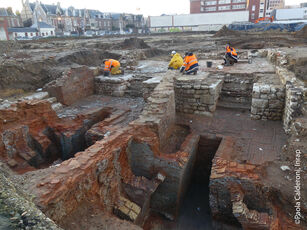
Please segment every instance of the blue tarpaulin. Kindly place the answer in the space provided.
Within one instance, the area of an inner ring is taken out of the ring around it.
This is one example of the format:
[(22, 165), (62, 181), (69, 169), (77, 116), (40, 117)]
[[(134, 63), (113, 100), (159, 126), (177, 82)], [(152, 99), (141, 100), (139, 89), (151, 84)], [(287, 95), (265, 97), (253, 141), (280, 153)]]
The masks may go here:
[(227, 27), (231, 30), (245, 31), (250, 30), (260, 31), (277, 30), (293, 32), (301, 30), (307, 23), (303, 23), (301, 22), (299, 23), (275, 23), (262, 23), (252, 24), (248, 23), (244, 24), (231, 24)]

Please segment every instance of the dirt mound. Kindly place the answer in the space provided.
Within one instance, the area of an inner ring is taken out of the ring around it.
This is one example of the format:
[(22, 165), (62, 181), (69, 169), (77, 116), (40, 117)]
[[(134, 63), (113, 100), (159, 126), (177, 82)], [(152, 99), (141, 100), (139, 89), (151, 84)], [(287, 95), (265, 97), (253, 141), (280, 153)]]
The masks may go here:
[(214, 37), (221, 37), (235, 35), (240, 35), (240, 32), (228, 29), (227, 26), (224, 25), (217, 33), (215, 33)]
[(307, 38), (307, 25), (305, 26), (300, 30), (295, 33), (295, 37), (306, 38)]
[(128, 38), (130, 39), (125, 39), (123, 43), (121, 45), (122, 48), (134, 48), (141, 49), (150, 48), (150, 46), (145, 43), (144, 40), (137, 38)]

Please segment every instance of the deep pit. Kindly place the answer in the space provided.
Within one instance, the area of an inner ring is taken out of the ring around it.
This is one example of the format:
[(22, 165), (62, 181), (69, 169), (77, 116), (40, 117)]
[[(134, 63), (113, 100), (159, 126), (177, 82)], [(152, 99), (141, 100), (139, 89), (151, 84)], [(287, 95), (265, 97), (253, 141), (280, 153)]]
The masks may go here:
[(192, 157), (191, 167), (186, 170), (184, 177), (188, 178), (186, 183), (187, 187), (185, 193), (179, 202), (176, 220), (172, 221), (169, 220), (155, 212), (151, 214), (146, 223), (144, 229), (184, 229), (188, 230), (201, 229), (213, 229), (211, 214), (209, 203), (209, 180), (211, 172), (212, 161), (222, 139), (223, 138), (210, 135), (202, 135), (199, 140), (197, 149), (194, 160)]
[[(302, 164), (306, 164), (306, 85), (300, 79), (302, 75), (301, 60), (305, 47), (296, 48), (299, 55), (286, 48), (278, 48), (274, 42), (268, 46), (251, 43), (254, 33), (231, 38), (191, 32), (186, 34), (151, 36), (127, 39), (119, 37), (112, 44), (108, 38), (56, 42), (62, 49), (56, 49), (46, 41), (50, 55), (42, 58), (41, 54), (44, 46), (39, 47), (35, 42), (29, 43), (8, 55), (12, 55), (11, 64), (5, 59), (3, 66), (0, 95), (7, 95), (0, 103), (0, 186), (0, 203), (9, 208), (8, 215), (2, 216), (0, 207), (0, 218), (7, 226), (19, 224), (21, 228), (33, 229), (40, 224), (49, 229), (71, 229), (78, 230), (93, 229), (144, 229), (148, 230), (177, 229), (191, 230), (198, 229), (260, 229), (306, 229), (306, 221), (303, 217), (299, 226), (293, 222), (292, 198), (294, 151), (302, 148)], [(187, 46), (197, 54), (201, 67), (197, 75), (188, 76), (166, 69), (172, 49), (184, 54), (186, 41), (192, 42)], [(224, 51), (224, 43), (229, 39), (239, 46), (240, 62), (233, 66), (218, 68)], [(124, 75), (104, 77), (101, 61), (105, 58), (119, 59), (125, 71)], [(22, 63), (26, 77), (20, 82), (21, 72), (17, 62), (19, 55), (29, 58)], [(302, 196), (301, 212), (306, 215), (306, 197)], [(208, 60), (213, 62), (211, 68), (205, 67)], [(280, 37), (274, 35), (268, 35), (272, 41)], [(9, 92), (12, 87), (22, 95)], [(287, 35), (289, 43), (293, 43), (292, 35)], [(34, 70), (31, 62), (40, 64)], [(41, 92), (30, 92), (39, 87)], [(299, 70), (295, 70), (295, 63), (295, 59)], [(299, 71), (299, 79), (295, 74)]]

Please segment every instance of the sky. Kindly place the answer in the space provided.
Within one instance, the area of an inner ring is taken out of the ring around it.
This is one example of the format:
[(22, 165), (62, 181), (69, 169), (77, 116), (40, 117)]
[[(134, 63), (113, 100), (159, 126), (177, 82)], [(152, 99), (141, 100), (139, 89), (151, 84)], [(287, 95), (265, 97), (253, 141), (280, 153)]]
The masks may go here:
[[(191, 0), (40, 0), (46, 4), (50, 4), (60, 2), (62, 7), (67, 8), (65, 7), (73, 6), (77, 8), (97, 9), (103, 12), (110, 12), (142, 14), (146, 16), (157, 16), (163, 14), (188, 14), (190, 9), (189, 5)], [(19, 12), (22, 8), (21, 0), (0, 0), (0, 7), (7, 7), (12, 6), (14, 11), (19, 10)], [(307, 2), (307, 0), (285, 0), (287, 5), (297, 5), (303, 2)], [(36, 0), (30, 0), (30, 2), (34, 2)]]

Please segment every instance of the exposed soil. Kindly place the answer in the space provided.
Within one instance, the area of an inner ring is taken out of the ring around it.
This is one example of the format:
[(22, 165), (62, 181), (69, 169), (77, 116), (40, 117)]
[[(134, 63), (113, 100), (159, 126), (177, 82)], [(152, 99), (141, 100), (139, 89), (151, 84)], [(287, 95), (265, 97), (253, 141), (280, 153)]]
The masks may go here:
[(240, 32), (228, 29), (228, 28), (225, 24), (219, 31), (214, 34), (214, 37), (219, 37), (234, 36), (239, 36), (240, 34)]
[[(284, 108), (288, 96), (277, 74), (274, 64), (291, 71), (287, 76), (293, 74), (300, 80), (307, 81), (307, 63), (305, 42), (307, 27), (295, 34), (274, 32), (258, 33), (247, 33), (231, 31), (225, 26), (214, 35), (206, 33), (186, 33), (142, 36), (142, 38), (110, 37), (87, 39), (72, 39), (11, 43), (0, 43), (0, 97), (4, 99), (14, 96), (16, 100), (12, 107), (5, 107), (5, 101), (1, 99), (0, 119), (1, 123), (0, 156), (7, 165), (0, 163), (0, 229), (37, 229), (41, 226), (45, 229), (60, 229), (56, 224), (67, 230), (129, 230), (144, 229), (148, 230), (177, 229), (187, 230), (202, 229), (214, 230), (263, 229), (300, 229), (293, 222), (293, 195), (295, 150), (302, 149), (302, 180), (306, 178), (306, 108), (303, 103), (307, 92), (297, 93), (303, 97), (303, 102), (292, 98), (291, 105), (302, 104), (302, 109), (290, 115), (296, 117), (287, 137), (281, 112), (279, 120), (252, 120), (252, 101), (260, 101), (261, 97), (255, 100), (253, 87), (261, 77), (267, 79), (261, 83), (281, 85), (282, 104)], [(18, 98), (61, 78), (64, 74), (74, 74), (69, 69), (78, 65), (100, 68), (87, 68), (88, 73), (94, 70), (98, 73), (86, 76), (92, 80), (91, 86), (86, 86), (85, 79), (74, 84), (79, 89), (89, 87), (91, 93), (78, 101), (64, 103), (64, 108), (55, 110), (52, 106), (60, 100), (58, 95), (66, 91), (57, 91), (55, 98), (28, 100)], [(172, 49), (182, 54), (188, 51), (195, 52), (201, 66), (198, 75), (208, 82), (213, 79), (218, 83), (182, 86), (180, 92), (187, 95), (187, 112), (177, 112), (174, 79), (179, 73), (174, 71), (166, 72)], [(96, 82), (100, 77), (102, 62), (106, 58), (119, 59), (126, 74), (105, 78), (101, 87)], [(216, 69), (224, 52), (226, 43), (232, 44), (241, 54), (238, 65)], [(277, 57), (284, 55), (283, 63), (277, 63), (281, 59), (275, 58), (272, 63), (260, 55), (268, 48), (278, 49)], [(301, 212), (306, 217), (306, 185), (302, 183)], [(253, 63), (248, 64), (247, 56), (248, 50), (253, 52)], [(193, 103), (206, 101), (209, 105), (188, 107)], [(213, 68), (205, 68), (205, 61), (213, 59)], [(160, 80), (150, 82), (148, 87), (144, 82), (155, 77)], [(261, 87), (262, 92), (271, 92), (274, 88)], [(279, 104), (268, 96), (267, 103)], [(144, 87), (149, 96), (145, 104)], [(306, 220), (302, 217), (302, 229), (305, 229)], [(213, 93), (216, 101), (211, 101)], [(220, 82), (221, 88), (215, 88)], [(194, 113), (188, 114), (190, 108)], [(41, 210), (52, 219), (47, 218)]]

